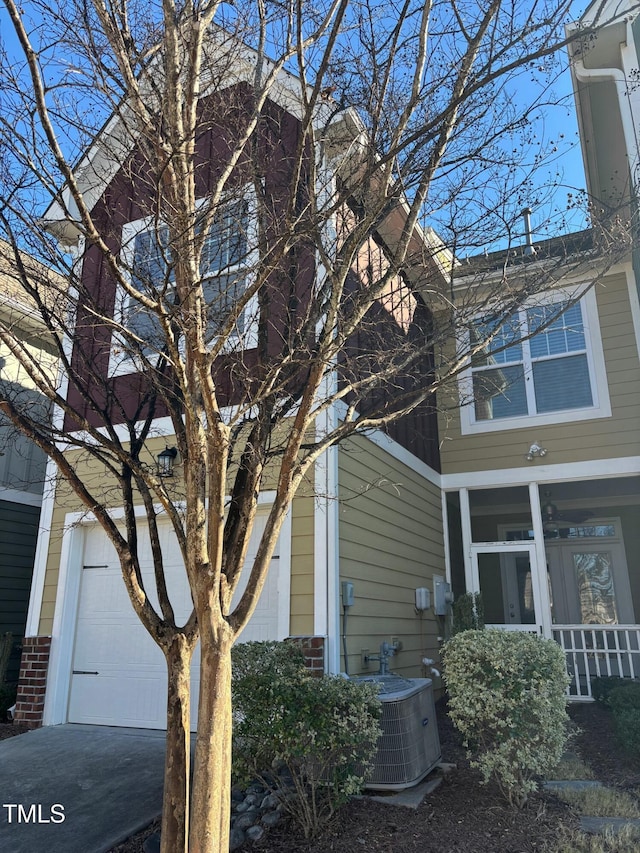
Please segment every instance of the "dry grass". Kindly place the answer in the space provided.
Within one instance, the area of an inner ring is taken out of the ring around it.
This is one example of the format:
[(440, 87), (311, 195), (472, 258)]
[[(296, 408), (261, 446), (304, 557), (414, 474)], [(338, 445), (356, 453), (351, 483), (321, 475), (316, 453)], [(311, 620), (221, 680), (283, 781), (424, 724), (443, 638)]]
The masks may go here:
[[(580, 790), (556, 790), (558, 797), (585, 815), (596, 817), (640, 818), (640, 809), (637, 798), (627, 793), (604, 787), (593, 787)], [(636, 845), (636, 853), (638, 849)]]
[(557, 766), (547, 777), (550, 780), (590, 780), (594, 779), (594, 774), (590, 768), (577, 756), (571, 755), (563, 757)]
[(630, 827), (625, 827), (617, 832), (608, 830), (601, 835), (592, 835), (580, 832), (571, 832), (566, 830), (547, 852), (550, 853), (637, 853), (640, 848), (640, 834), (637, 829)]

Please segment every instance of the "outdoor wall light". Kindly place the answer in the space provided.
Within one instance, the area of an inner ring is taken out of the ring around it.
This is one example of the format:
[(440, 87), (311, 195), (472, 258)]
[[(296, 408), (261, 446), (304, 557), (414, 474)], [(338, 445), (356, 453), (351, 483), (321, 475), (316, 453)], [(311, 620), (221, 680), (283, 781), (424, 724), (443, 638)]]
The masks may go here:
[(176, 447), (164, 447), (166, 448), (157, 455), (157, 472), (160, 477), (170, 477), (173, 475), (174, 465), (178, 452)]
[(548, 453), (547, 449), (543, 447), (537, 442), (532, 443), (527, 454), (525, 458), (529, 461), (531, 461), (538, 457), (542, 458)]

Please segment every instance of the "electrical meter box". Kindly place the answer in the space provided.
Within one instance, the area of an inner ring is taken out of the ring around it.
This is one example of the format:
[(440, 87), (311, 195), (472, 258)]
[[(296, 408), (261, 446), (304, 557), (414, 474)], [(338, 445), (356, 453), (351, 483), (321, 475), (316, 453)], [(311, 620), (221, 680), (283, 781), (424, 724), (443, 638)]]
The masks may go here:
[(453, 601), (453, 596), (450, 584), (443, 579), (438, 578), (434, 578), (434, 613), (439, 616), (446, 616), (448, 607)]

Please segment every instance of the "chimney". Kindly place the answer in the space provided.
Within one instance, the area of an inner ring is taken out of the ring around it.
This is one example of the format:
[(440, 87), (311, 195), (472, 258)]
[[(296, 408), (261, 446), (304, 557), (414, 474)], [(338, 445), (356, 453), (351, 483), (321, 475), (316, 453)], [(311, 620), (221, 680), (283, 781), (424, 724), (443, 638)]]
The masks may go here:
[(525, 238), (524, 255), (529, 256), (535, 255), (536, 251), (533, 243), (531, 231), (531, 216), (532, 212), (530, 208), (526, 207), (521, 211), (524, 221), (524, 234)]

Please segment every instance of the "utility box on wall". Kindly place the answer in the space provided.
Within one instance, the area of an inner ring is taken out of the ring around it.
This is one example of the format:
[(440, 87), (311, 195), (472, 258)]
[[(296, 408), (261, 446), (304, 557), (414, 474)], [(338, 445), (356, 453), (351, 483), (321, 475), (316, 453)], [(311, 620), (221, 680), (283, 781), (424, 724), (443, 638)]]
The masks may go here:
[(434, 613), (438, 616), (446, 616), (448, 611), (448, 607), (453, 603), (453, 595), (450, 584), (442, 578), (434, 577)]

